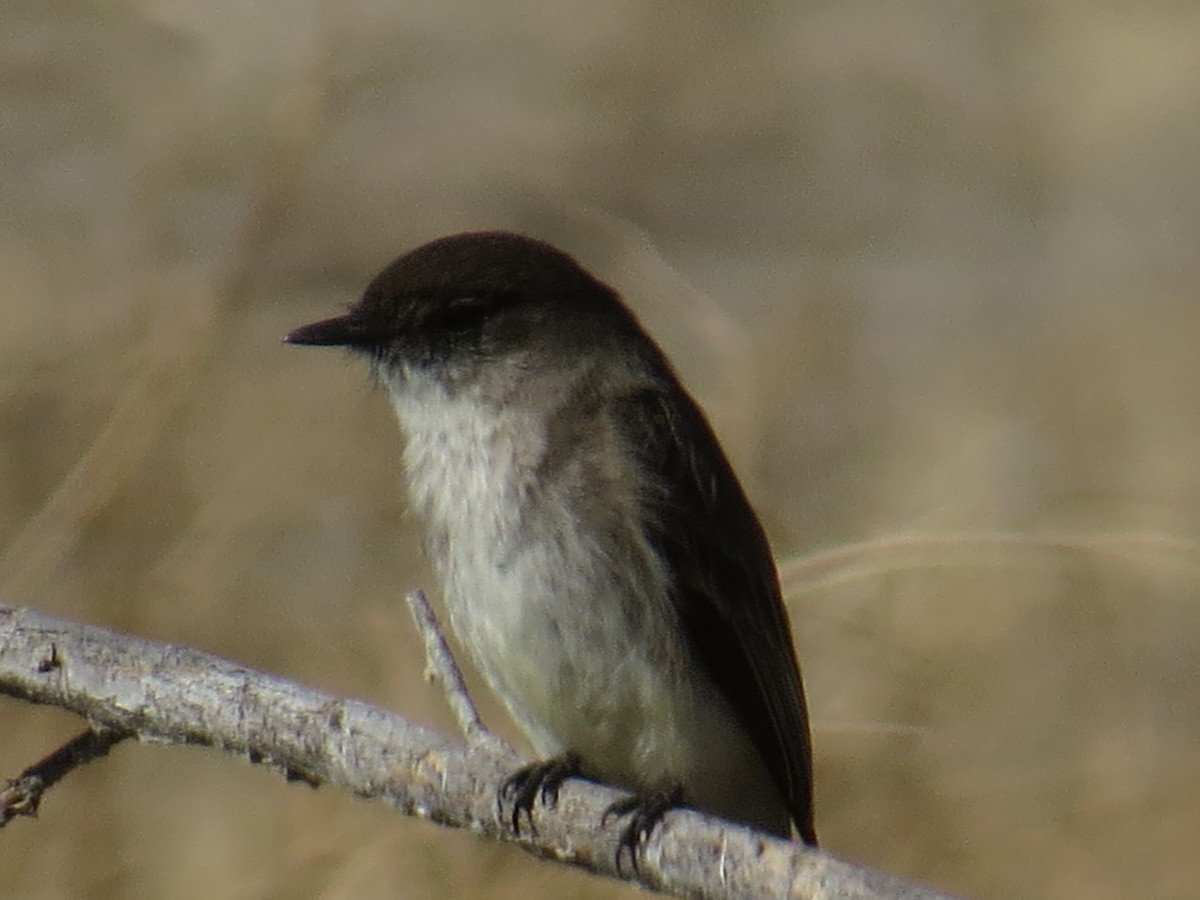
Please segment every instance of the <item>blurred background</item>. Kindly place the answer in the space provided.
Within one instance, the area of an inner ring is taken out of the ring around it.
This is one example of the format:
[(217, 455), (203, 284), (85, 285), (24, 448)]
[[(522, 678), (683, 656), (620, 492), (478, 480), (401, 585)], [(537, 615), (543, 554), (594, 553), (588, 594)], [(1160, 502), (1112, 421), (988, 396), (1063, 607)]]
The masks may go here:
[[(448, 732), (454, 728), (436, 689), (426, 684), (402, 592), (432, 583), (400, 485), (398, 429), (361, 363), (344, 354), (280, 346), (289, 328), (339, 311), (393, 255), (445, 232), (503, 226), (558, 243), (627, 295), (711, 415), (768, 529), (781, 565), (814, 716), (819, 832), (831, 852), (972, 897), (1193, 897), (1200, 882), (1200, 400), (1200, 5), (1176, 2), (651, 2), (467, 3), (9, 0), (0, 41), (0, 596), (6, 602), (196, 647), (387, 707)], [(28, 898), (634, 897), (634, 892), (327, 790), (314, 791), (209, 751), (124, 745), (53, 790), (37, 821), (17, 820), (0, 837), (0, 896)], [(14, 775), (81, 727), (70, 715), (0, 699), (0, 775)], [(506, 736), (514, 730), (489, 701), (487, 717)]]

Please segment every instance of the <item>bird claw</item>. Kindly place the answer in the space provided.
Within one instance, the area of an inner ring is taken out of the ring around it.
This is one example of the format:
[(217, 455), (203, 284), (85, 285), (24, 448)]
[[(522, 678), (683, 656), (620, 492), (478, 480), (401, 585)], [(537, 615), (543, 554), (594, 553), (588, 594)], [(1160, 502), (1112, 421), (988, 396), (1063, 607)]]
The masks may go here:
[(498, 792), (498, 802), (502, 811), (505, 802), (513, 803), (510, 821), (514, 834), (519, 836), (521, 832), (520, 818), (523, 812), (528, 823), (531, 834), (538, 835), (532, 813), (535, 802), (540, 798), (542, 805), (551, 809), (556, 805), (561, 785), (566, 779), (579, 773), (580, 765), (578, 757), (574, 754), (568, 753), (561, 756), (527, 765), (517, 770), (502, 783)]
[(683, 791), (681, 785), (669, 789), (631, 795), (615, 802), (606, 809), (601, 819), (601, 827), (605, 826), (610, 816), (619, 817), (630, 816), (630, 820), (621, 831), (615, 854), (615, 864), (619, 874), (622, 868), (622, 855), (627, 851), (634, 873), (639, 872), (639, 853), (669, 810), (682, 805)]

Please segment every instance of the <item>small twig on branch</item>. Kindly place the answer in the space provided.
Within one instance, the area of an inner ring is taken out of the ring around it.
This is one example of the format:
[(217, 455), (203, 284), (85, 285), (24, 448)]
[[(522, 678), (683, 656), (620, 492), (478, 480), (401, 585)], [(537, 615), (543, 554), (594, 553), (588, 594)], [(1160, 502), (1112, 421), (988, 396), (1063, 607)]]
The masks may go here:
[(119, 732), (101, 728), (86, 730), (43, 759), (29, 767), (0, 790), (0, 829), (16, 816), (36, 816), (42, 795), (71, 771), (87, 763), (105, 756), (113, 745), (133, 735), (129, 732)]
[(838, 898), (931, 900), (941, 895), (809, 848), (687, 810), (671, 811), (639, 855), (638, 872), (615, 869), (615, 829), (600, 827), (602, 813), (622, 795), (614, 789), (573, 778), (564, 783), (555, 809), (537, 809), (537, 834), (514, 835), (496, 812), (497, 789), (522, 760), (486, 746), (458, 744), (382, 710), (248, 669), (201, 651), (162, 644), (57, 619), (30, 610), (0, 607), (0, 694), (67, 709), (87, 718), (94, 728), (159, 742), (216, 747), (315, 786), (332, 784), (363, 798), (380, 799), (406, 813), (501, 840), (515, 841), (533, 854), (676, 895), (706, 898)]
[(423, 639), (427, 663), (426, 673), (440, 682), (448, 704), (462, 733), (471, 744), (488, 748), (502, 755), (513, 755), (513, 750), (489, 731), (483, 723), (476, 706), (470, 695), (461, 671), (446, 640), (437, 617), (423, 591), (415, 590), (405, 595), (418, 631)]

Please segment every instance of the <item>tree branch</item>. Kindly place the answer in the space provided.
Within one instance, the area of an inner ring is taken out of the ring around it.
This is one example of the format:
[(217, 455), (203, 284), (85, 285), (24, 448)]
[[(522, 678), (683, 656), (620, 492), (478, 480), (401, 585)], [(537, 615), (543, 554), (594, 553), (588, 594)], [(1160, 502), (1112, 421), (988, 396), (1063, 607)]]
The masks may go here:
[[(538, 809), (536, 835), (515, 836), (497, 813), (496, 790), (522, 760), (495, 741), (482, 740), (463, 746), (379, 709), (245, 668), (213, 655), (56, 619), (27, 609), (0, 607), (0, 693), (37, 703), (62, 707), (87, 718), (98, 738), (78, 738), (97, 747), (131, 733), (140, 740), (215, 747), (314, 786), (332, 784), (362, 797), (383, 800), (406, 814), (519, 844), (534, 854), (676, 895), (709, 898), (901, 898), (929, 900), (940, 895), (808, 848), (686, 810), (672, 811), (641, 852), (638, 872), (616, 869), (616, 830), (599, 828), (601, 814), (619, 795), (614, 789), (573, 778), (564, 784), (555, 810)], [(442, 663), (430, 664), (445, 679)]]

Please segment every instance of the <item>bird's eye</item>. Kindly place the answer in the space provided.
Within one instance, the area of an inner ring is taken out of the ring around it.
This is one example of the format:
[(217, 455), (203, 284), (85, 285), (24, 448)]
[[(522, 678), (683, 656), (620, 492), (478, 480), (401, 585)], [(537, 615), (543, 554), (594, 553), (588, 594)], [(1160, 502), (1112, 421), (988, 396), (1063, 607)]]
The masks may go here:
[(437, 318), (442, 327), (450, 331), (459, 332), (467, 330), (477, 326), (485, 316), (487, 311), (492, 305), (490, 298), (478, 296), (464, 296), (455, 298), (445, 303), (439, 312)]

